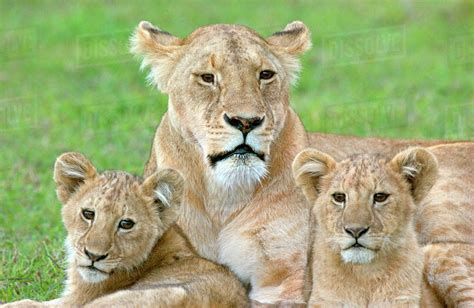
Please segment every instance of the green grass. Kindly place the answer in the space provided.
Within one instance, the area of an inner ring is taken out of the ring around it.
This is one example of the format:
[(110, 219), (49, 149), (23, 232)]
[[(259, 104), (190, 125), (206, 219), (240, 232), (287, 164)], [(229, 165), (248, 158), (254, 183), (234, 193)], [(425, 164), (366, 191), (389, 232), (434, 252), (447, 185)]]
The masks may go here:
[(56, 157), (64, 151), (73, 150), (85, 153), (102, 169), (115, 168), (140, 173), (147, 158), (154, 129), (166, 109), (167, 98), (150, 87), (145, 86), (144, 73), (138, 71), (138, 63), (127, 53), (127, 37), (140, 20), (149, 20), (175, 35), (184, 36), (198, 26), (213, 23), (238, 23), (247, 25), (266, 35), (279, 30), (291, 20), (302, 20), (312, 29), (313, 49), (303, 57), (303, 70), (299, 84), (292, 91), (292, 103), (309, 130), (354, 135), (436, 139), (441, 138), (474, 139), (474, 32), (474, 5), (472, 1), (392, 1), (381, 4), (377, 1), (234, 1), (217, 3), (205, 1), (192, 2), (150, 1), (146, 4), (132, 4), (128, 1), (70, 1), (0, 1), (0, 302), (26, 298), (42, 300), (58, 297), (62, 288), (64, 262), (62, 245), (65, 234), (60, 219), (60, 205), (55, 196), (52, 178), (52, 166)]

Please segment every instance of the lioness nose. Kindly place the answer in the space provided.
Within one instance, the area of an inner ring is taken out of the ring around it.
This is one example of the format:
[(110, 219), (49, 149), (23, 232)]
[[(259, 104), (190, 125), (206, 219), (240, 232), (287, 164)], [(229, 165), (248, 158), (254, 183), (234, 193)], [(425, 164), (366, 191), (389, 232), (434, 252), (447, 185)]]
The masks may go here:
[(361, 226), (354, 227), (350, 226), (352, 227), (345, 227), (345, 231), (349, 234), (356, 239), (360, 237), (364, 234), (369, 230), (369, 227), (359, 227)]
[(88, 257), (91, 261), (95, 262), (103, 260), (106, 258), (107, 258), (108, 254), (102, 255), (100, 255), (94, 254), (90, 252), (86, 249), (84, 249), (84, 252)]
[(226, 123), (239, 130), (246, 136), (249, 132), (262, 124), (264, 120), (264, 117), (257, 117), (247, 118), (235, 116), (236, 117), (230, 117), (226, 114), (224, 114), (224, 119)]

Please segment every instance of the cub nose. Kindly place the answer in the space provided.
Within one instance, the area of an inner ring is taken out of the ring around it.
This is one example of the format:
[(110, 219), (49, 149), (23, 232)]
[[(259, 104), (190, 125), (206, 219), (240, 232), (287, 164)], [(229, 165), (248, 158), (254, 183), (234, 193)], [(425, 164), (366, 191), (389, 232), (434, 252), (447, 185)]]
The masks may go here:
[(245, 135), (246, 135), (251, 131), (259, 126), (263, 123), (265, 117), (257, 117), (247, 118), (235, 116), (236, 117), (230, 117), (226, 114), (224, 114), (224, 119), (226, 123), (239, 130)]
[(356, 226), (358, 227), (349, 226), (351, 227), (346, 227), (344, 228), (345, 232), (349, 234), (356, 239), (360, 237), (364, 234), (369, 230), (369, 227), (364, 227)]
[(84, 252), (88, 257), (91, 261), (95, 262), (103, 260), (106, 258), (107, 258), (108, 254), (102, 255), (100, 255), (94, 254), (90, 252), (86, 249), (84, 249)]

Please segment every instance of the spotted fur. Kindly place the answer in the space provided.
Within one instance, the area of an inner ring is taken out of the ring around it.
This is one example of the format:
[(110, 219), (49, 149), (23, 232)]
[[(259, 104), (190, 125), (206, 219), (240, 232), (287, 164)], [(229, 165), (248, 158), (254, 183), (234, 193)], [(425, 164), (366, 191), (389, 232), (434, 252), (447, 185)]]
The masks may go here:
[[(39, 303), (27, 300), (10, 304), (11, 307), (55, 306), (68, 307), (113, 307), (117, 306), (138, 307), (235, 307), (246, 306), (247, 298), (245, 290), (238, 280), (225, 268), (198, 257), (179, 227), (175, 223), (182, 196), (183, 180), (179, 173), (170, 169), (161, 169), (145, 179), (120, 171), (97, 172), (92, 163), (79, 153), (65, 153), (58, 158), (55, 165), (54, 179), (56, 183), (58, 196), (63, 204), (62, 213), (63, 221), (67, 231), (66, 246), (68, 257), (67, 279), (64, 293), (62, 297), (54, 301)], [(135, 223), (131, 229), (120, 229), (120, 222), (125, 219), (130, 219)], [(84, 208), (94, 213), (93, 219), (88, 219), (83, 212)], [(90, 254), (103, 257), (92, 262)]]
[[(293, 167), (296, 182), (303, 187), (305, 193), (313, 204), (313, 214), (315, 218), (315, 240), (313, 244), (313, 278), (309, 306), (346, 305), (364, 307), (378, 305), (403, 305), (418, 306), (420, 302), (423, 266), (423, 252), (418, 244), (413, 223), (416, 205), (428, 192), (437, 179), (437, 162), (432, 153), (420, 148), (415, 148), (400, 153), (391, 160), (375, 155), (361, 155), (353, 156), (338, 163), (330, 156), (315, 150), (305, 150), (296, 157)], [(338, 202), (334, 194), (343, 194), (345, 201)], [(385, 200), (377, 201), (376, 194), (385, 194)], [(360, 236), (354, 236), (354, 230), (364, 230)], [(318, 166), (318, 173), (310, 166)]]
[(416, 227), (420, 243), (424, 245), (425, 257), (425, 280), (427, 284), (433, 291), (440, 303), (449, 307), (474, 307), (474, 198), (473, 194), (474, 180), (474, 167), (473, 163), (474, 143), (459, 143), (461, 144), (441, 145), (429, 148), (436, 156), (439, 162), (439, 178), (428, 195), (422, 202), (416, 217)]
[[(132, 51), (142, 58), (142, 67), (150, 68), (149, 81), (169, 96), (168, 110), (156, 132), (145, 174), (149, 175), (159, 168), (175, 168), (187, 178), (182, 212), (178, 222), (188, 235), (192, 244), (201, 255), (229, 266), (242, 281), (251, 285), (250, 297), (254, 300), (268, 303), (304, 301), (304, 275), (308, 249), (310, 217), (305, 200), (293, 182), (291, 164), (297, 153), (310, 145), (340, 160), (352, 154), (363, 153), (378, 153), (390, 157), (410, 146), (440, 146), (432, 151), (440, 162), (440, 179), (426, 199), (415, 218), (421, 243), (459, 241), (467, 245), (472, 245), (472, 179), (468, 174), (474, 174), (472, 161), (473, 143), (452, 143), (445, 141), (390, 140), (375, 138), (364, 138), (314, 133), (307, 134), (289, 104), (289, 85), (295, 82), (300, 67), (298, 57), (311, 46), (308, 28), (300, 22), (291, 23), (274, 35), (264, 38), (247, 27), (235, 25), (212, 25), (199, 28), (185, 38), (178, 38), (146, 22), (140, 24), (132, 38)], [(264, 162), (256, 157), (240, 160), (236, 157), (218, 163), (213, 168), (209, 163), (210, 155), (231, 151), (244, 141), (241, 133), (224, 122), (224, 114), (265, 117), (265, 123), (248, 135), (246, 142), (265, 157)], [(258, 73), (263, 69), (272, 69), (277, 73), (271, 83), (259, 82)], [(216, 84), (206, 85), (200, 79), (201, 73), (213, 73), (216, 77)], [(432, 262), (441, 265), (443, 258)], [(450, 152), (457, 153), (452, 161)], [(446, 298), (448, 302), (458, 300)], [(470, 267), (468, 259), (463, 259)], [(435, 284), (442, 280), (433, 280)]]

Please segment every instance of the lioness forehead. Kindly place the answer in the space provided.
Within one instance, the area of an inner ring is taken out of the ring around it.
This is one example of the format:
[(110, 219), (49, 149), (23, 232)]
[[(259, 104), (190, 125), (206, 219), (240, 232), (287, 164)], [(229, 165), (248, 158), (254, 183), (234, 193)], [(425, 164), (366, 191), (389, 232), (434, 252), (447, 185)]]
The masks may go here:
[(251, 29), (244, 26), (219, 24), (199, 28), (190, 35), (184, 40), (184, 44), (188, 45), (188, 50), (193, 56), (194, 61), (200, 57), (206, 62), (210, 61), (212, 66), (218, 68), (221, 66), (225, 67), (234, 64), (242, 64), (244, 63), (256, 66), (262, 65), (263, 58), (268, 58), (269, 54), (268, 44), (260, 35)]
[(259, 43), (266, 44), (265, 40), (256, 32), (250, 28), (242, 25), (222, 24), (216, 24), (198, 28), (194, 31), (185, 39), (184, 43), (191, 43), (195, 41), (202, 41), (206, 40), (208, 41), (225, 42), (231, 40), (250, 40), (254, 42)]

